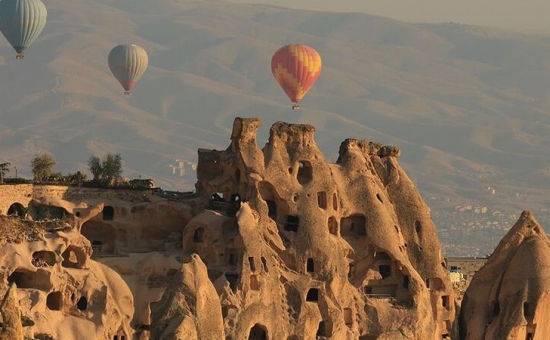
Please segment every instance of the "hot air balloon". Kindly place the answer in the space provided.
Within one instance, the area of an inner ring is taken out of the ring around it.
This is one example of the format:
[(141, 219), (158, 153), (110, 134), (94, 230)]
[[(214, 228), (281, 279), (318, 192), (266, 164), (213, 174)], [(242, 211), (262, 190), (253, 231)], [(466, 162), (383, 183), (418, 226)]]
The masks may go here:
[(45, 5), (39, 0), (2, 0), (0, 3), (0, 30), (5, 37), (17, 52), (16, 59), (24, 59), (24, 52), (40, 34), (44, 28), (46, 23), (47, 11)]
[(148, 63), (148, 56), (145, 50), (140, 46), (132, 44), (116, 45), (110, 52), (108, 56), (108, 64), (112, 73), (125, 90), (124, 95), (131, 95), (131, 90), (143, 75), (147, 69)]
[(291, 44), (279, 48), (274, 54), (271, 61), (271, 67), (273, 75), (293, 104), (292, 109), (299, 109), (298, 104), (311, 87), (313, 86), (320, 74), (322, 65), (320, 55), (312, 48), (303, 44)]

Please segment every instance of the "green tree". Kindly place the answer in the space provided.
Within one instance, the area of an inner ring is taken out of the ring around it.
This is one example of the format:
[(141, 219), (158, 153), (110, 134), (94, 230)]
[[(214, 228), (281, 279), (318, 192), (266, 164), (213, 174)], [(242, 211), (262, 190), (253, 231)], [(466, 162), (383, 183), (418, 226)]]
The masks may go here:
[(95, 156), (92, 155), (89, 159), (88, 161), (88, 165), (89, 169), (92, 174), (94, 182), (95, 181), (99, 181), (102, 179), (103, 175), (103, 170), (101, 160), (99, 157)]
[(53, 167), (57, 164), (54, 158), (51, 154), (45, 153), (32, 158), (31, 165), (33, 176), (34, 181), (43, 181), (47, 179), (53, 174)]
[(109, 179), (112, 178), (120, 178), (122, 174), (122, 160), (120, 154), (112, 154), (108, 153), (104, 158), (102, 163), (104, 171), (104, 176)]
[(122, 160), (120, 154), (115, 154), (109, 153), (101, 159), (96, 156), (91, 156), (88, 161), (88, 166), (91, 173), (92, 173), (93, 179), (95, 181), (103, 182), (108, 181), (113, 178), (117, 178), (121, 177), (122, 173)]
[(6, 173), (10, 171), (9, 166), (12, 165), (8, 162), (4, 162), (6, 163), (0, 163), (0, 183), (3, 183)]

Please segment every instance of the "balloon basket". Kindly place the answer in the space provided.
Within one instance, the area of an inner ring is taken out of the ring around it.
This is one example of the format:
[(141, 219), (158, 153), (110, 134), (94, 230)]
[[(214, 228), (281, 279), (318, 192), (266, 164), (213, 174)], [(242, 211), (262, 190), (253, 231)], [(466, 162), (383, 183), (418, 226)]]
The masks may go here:
[(293, 104), (292, 109), (295, 110), (299, 110), (300, 108), (298, 104)]
[(17, 54), (15, 58), (17, 60), (23, 60), (25, 56), (22, 54)]
[(125, 90), (124, 95), (130, 96), (131, 94), (131, 92), (130, 91), (126, 91)]

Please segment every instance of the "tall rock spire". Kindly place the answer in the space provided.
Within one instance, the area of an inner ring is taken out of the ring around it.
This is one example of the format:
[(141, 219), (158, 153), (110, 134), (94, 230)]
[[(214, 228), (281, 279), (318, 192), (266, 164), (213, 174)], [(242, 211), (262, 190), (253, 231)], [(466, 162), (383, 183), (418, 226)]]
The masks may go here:
[(495, 340), (505, 339), (512, 340), (540, 340), (547, 339), (550, 332), (550, 326), (547, 321), (547, 311), (550, 307), (550, 243), (543, 229), (529, 211), (524, 211), (517, 222), (509, 231), (499, 244), (484, 266), (474, 276), (464, 296), (459, 319), (461, 340), (472, 340), (476, 339)]

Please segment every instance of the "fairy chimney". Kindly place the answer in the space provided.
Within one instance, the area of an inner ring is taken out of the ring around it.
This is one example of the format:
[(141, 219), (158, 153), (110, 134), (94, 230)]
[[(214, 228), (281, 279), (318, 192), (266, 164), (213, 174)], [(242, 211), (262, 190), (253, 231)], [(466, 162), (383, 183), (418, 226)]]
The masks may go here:
[(476, 339), (495, 340), (505, 339), (512, 340), (542, 340), (547, 339), (550, 332), (550, 326), (546, 321), (547, 311), (550, 307), (550, 243), (543, 229), (529, 211), (524, 211), (519, 219), (502, 240), (486, 263), (474, 276), (464, 296), (459, 319), (461, 340), (472, 340)]
[[(189, 221), (183, 232), (183, 257), (197, 254), (208, 269), (207, 273), (219, 296), (221, 307), (221, 317), (211, 303), (209, 313), (223, 323), (226, 339), (433, 339), (450, 338), (455, 309), (452, 289), (442, 256), (440, 244), (428, 208), (412, 183), (398, 163), (399, 149), (362, 140), (349, 139), (341, 143), (338, 160), (335, 164), (328, 163), (314, 141), (314, 126), (278, 122), (272, 126), (267, 144), (261, 150), (256, 144), (256, 134), (261, 122), (255, 118), (235, 118), (230, 146), (224, 151), (200, 149), (196, 188), (205, 208)], [(186, 321), (175, 315), (170, 322), (175, 330)], [(165, 294), (162, 301), (168, 301), (174, 297)]]

